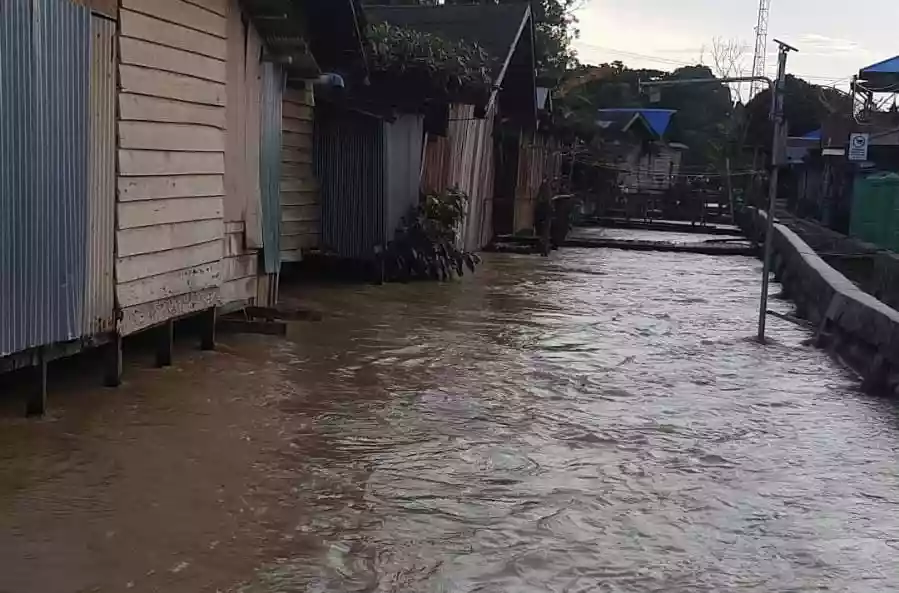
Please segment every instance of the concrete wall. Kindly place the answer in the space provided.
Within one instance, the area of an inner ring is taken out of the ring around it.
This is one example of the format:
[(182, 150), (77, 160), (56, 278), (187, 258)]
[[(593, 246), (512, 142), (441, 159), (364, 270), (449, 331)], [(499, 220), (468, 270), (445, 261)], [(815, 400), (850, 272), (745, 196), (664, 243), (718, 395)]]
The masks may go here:
[[(787, 294), (796, 304), (799, 315), (813, 322), (819, 329), (820, 340), (842, 356), (865, 377), (865, 386), (871, 390), (899, 392), (899, 313), (871, 295), (863, 291), (842, 274), (830, 266), (795, 233), (785, 226), (775, 223), (773, 241), (775, 253), (774, 269)], [(758, 239), (764, 236), (766, 222), (765, 213), (752, 209), (745, 214), (742, 224), (747, 234)]]

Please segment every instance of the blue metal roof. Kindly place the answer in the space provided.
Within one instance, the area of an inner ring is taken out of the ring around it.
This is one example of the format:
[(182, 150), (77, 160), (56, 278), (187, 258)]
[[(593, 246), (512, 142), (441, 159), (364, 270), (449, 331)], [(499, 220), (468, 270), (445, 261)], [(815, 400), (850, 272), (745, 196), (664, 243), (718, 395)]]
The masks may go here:
[(676, 111), (675, 110), (657, 109), (631, 108), (614, 108), (610, 109), (600, 109), (598, 114), (623, 113), (640, 114), (647, 122), (654, 133), (661, 137), (665, 134)]
[(868, 73), (899, 74), (899, 56), (894, 57), (861, 69), (862, 74)]

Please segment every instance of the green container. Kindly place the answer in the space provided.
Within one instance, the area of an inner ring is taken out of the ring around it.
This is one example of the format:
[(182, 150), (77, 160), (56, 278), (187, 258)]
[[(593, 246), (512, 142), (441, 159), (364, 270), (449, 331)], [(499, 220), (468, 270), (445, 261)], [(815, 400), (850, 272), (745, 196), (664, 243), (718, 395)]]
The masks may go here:
[(857, 179), (855, 183), (850, 228), (850, 235), (888, 250), (899, 252), (899, 175), (892, 173), (873, 174)]

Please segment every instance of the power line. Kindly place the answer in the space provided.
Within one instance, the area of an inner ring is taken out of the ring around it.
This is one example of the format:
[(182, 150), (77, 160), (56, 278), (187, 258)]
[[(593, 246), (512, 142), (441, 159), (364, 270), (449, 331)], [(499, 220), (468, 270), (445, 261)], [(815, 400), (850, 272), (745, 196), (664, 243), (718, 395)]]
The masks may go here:
[[(595, 44), (586, 43), (582, 43), (581, 46), (593, 48), (612, 54), (639, 59), (646, 61), (684, 67), (700, 66), (705, 65), (698, 61), (694, 62), (679, 61), (674, 59), (629, 51)], [(833, 77), (806, 74), (790, 72), (791, 75), (808, 81), (815, 81), (828, 82), (832, 84), (850, 80), (851, 76)]]

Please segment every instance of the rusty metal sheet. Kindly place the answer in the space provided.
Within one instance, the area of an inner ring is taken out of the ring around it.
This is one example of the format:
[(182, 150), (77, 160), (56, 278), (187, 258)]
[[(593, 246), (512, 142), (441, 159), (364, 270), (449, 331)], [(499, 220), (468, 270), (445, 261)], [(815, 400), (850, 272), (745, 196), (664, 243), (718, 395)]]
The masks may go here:
[(114, 330), (115, 325), (115, 302), (114, 297), (116, 178), (115, 164), (116, 136), (115, 130), (116, 116), (116, 23), (99, 16), (93, 16), (91, 20), (90, 99), (88, 197), (87, 264), (82, 329), (86, 336)]

